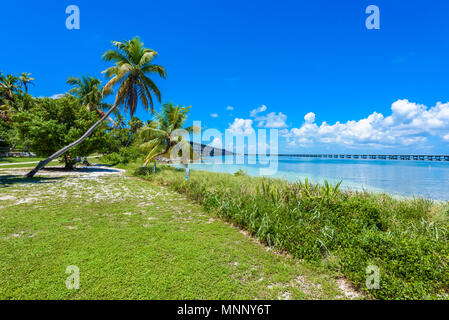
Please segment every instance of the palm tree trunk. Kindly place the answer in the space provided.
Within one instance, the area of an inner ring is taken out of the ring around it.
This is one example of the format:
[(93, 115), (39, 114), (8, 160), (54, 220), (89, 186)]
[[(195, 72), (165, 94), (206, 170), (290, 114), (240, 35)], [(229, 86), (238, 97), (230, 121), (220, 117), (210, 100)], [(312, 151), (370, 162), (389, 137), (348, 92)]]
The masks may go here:
[(60, 156), (69, 150), (82, 142), (89, 137), (92, 133), (104, 120), (108, 118), (111, 113), (118, 107), (117, 103), (115, 103), (102, 118), (95, 123), (88, 131), (76, 141), (61, 149), (46, 159), (42, 161), (41, 160), (34, 169), (27, 173), (25, 177), (31, 178), (40, 170), (44, 167), (50, 162), (54, 159)]
[[(155, 165), (154, 169), (156, 167), (157, 157), (158, 157), (168, 152), (168, 151), (170, 147), (170, 142), (167, 142), (167, 146), (164, 151), (161, 152), (157, 154), (153, 157), (155, 161)], [(146, 167), (147, 165), (150, 161), (151, 160), (146, 160), (143, 165), (143, 167)]]
[[(108, 117), (108, 122), (110, 122), (113, 126), (114, 130), (116, 126), (116, 125), (115, 121), (109, 116)], [(105, 113), (104, 111), (100, 109), (96, 109), (97, 113), (100, 117), (103, 117)]]

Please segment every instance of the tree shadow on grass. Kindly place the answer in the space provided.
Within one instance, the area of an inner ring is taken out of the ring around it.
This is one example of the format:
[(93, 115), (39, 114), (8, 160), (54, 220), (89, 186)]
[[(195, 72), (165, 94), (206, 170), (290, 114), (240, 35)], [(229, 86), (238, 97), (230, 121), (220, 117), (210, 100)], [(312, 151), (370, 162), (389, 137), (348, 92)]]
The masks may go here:
[(53, 182), (61, 179), (64, 177), (40, 177), (26, 178), (22, 175), (2, 175), (4, 176), (0, 176), (0, 189), (3, 188), (9, 187), (15, 184), (19, 183), (24, 184), (29, 184), (51, 183)]

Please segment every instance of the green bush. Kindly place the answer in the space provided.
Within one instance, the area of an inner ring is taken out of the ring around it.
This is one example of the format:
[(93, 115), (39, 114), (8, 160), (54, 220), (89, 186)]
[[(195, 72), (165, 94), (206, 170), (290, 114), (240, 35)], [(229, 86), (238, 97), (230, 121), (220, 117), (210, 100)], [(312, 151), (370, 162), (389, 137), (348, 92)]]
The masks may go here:
[(142, 154), (138, 147), (132, 146), (128, 147), (124, 147), (119, 150), (119, 152), (115, 152), (107, 155), (103, 157), (102, 161), (103, 160), (109, 163), (116, 164), (127, 164), (131, 162), (135, 162), (137, 160), (142, 157)]
[[(298, 258), (321, 263), (333, 259), (338, 264), (340, 272), (354, 283), (356, 287), (374, 298), (387, 299), (424, 299), (447, 298), (449, 283), (448, 205), (437, 203), (423, 199), (410, 199), (398, 200), (384, 194), (371, 194), (364, 192), (347, 192), (339, 190), (339, 185), (333, 186), (327, 183), (323, 185), (312, 184), (308, 182), (294, 183), (271, 179), (192, 171), (190, 180), (185, 181), (183, 174), (165, 166), (159, 174), (148, 176), (149, 180), (166, 184), (177, 191), (200, 203), (207, 209), (232, 222), (268, 244), (288, 251)], [(369, 265), (378, 266), (380, 271), (380, 289), (367, 289), (365, 283), (367, 277), (366, 270)], [(437, 218), (433, 219), (433, 212), (442, 212)]]
[[(151, 166), (143, 167), (139, 167), (135, 169), (133, 174), (139, 176), (144, 176), (146, 177), (155, 174), (153, 165), (151, 163)], [(161, 169), (157, 168), (156, 169), (156, 173), (160, 172)]]
[(243, 171), (245, 170), (239, 169), (234, 173), (234, 176), (246, 176), (247, 174), (247, 172)]

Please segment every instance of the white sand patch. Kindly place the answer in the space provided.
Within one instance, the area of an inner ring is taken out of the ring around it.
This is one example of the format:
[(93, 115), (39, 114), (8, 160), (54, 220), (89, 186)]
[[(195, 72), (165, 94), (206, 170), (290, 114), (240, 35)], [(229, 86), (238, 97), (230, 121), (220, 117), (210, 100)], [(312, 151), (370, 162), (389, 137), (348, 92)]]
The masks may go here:
[(21, 199), (14, 204), (14, 205), (18, 205), (32, 202), (38, 200), (35, 198), (25, 198)]
[[(121, 175), (125, 173), (125, 170), (121, 169), (105, 167), (106, 166), (93, 166), (88, 168), (79, 169), (71, 171), (62, 171), (46, 170), (44, 169), (39, 171), (35, 177), (68, 177), (91, 178), (95, 178), (103, 176), (116, 175)], [(24, 175), (28, 173), (30, 169), (28, 168), (21, 168), (19, 169), (13, 169), (3, 170), (1, 174), (20, 175)], [(46, 167), (49, 169), (62, 169), (62, 167)]]
[(0, 201), (15, 200), (16, 200), (16, 197), (12, 196), (2, 196), (1, 198), (0, 196)]
[(353, 299), (359, 298), (362, 297), (362, 294), (356, 291), (352, 286), (346, 279), (342, 278), (338, 279), (337, 280), (337, 284), (339, 288), (346, 298)]

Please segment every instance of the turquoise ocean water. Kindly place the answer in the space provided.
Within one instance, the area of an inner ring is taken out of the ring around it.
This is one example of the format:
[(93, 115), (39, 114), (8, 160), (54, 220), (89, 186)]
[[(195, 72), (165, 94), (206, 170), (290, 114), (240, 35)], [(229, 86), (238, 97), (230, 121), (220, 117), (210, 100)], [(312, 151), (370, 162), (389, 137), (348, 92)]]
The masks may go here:
[(449, 162), (439, 161), (414, 161), (329, 159), (282, 157), (271, 157), (239, 156), (229, 156), (225, 157), (215, 157), (205, 158), (202, 163), (188, 164), (193, 176), (195, 170), (203, 170), (217, 172), (233, 173), (240, 169), (253, 176), (266, 176), (294, 181), (308, 179), (314, 182), (322, 183), (325, 179), (332, 184), (342, 180), (342, 187), (351, 189), (378, 192), (386, 192), (394, 195), (410, 197), (415, 196), (429, 198), (437, 200), (449, 200)]

